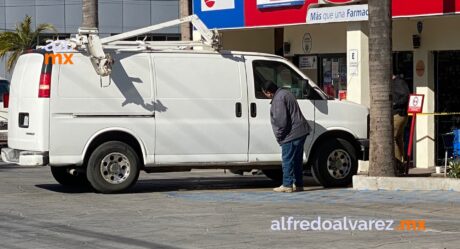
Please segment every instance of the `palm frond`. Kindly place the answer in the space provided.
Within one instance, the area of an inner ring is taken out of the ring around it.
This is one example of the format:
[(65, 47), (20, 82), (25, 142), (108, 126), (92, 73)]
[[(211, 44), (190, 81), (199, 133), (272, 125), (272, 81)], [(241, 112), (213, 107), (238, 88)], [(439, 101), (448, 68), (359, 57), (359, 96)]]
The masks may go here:
[(42, 33), (40, 32), (48, 31), (52, 31), (57, 32), (57, 29), (54, 27), (55, 26), (49, 23), (42, 23), (44, 24), (40, 24), (36, 27), (35, 32)]
[(45, 31), (52, 31), (56, 33), (57, 31), (57, 30), (54, 26), (54, 25), (47, 23), (42, 24), (38, 25), (34, 32), (30, 34), (30, 38), (31, 42), (30, 47), (35, 47), (36, 43), (37, 45), (37, 40), (40, 34), (44, 32)]
[(19, 56), (25, 51), (29, 49), (34, 48), (37, 44), (37, 40), (39, 35), (45, 31), (51, 31), (58, 32), (53, 25), (48, 23), (38, 24), (35, 30), (31, 27), (32, 22), (32, 18), (30, 16), (26, 15), (23, 21), (16, 25), (15, 31), (10, 32), (6, 32), (0, 33), (0, 58), (4, 58), (5, 56), (9, 55), (7, 62), (7, 68), (9, 72), (14, 66)]
[(2, 58), (7, 54), (5, 53), (13, 51), (15, 50), (20, 47), (21, 47), (20, 40), (17, 33), (11, 32), (2, 32), (4, 33), (0, 33), (0, 58)]

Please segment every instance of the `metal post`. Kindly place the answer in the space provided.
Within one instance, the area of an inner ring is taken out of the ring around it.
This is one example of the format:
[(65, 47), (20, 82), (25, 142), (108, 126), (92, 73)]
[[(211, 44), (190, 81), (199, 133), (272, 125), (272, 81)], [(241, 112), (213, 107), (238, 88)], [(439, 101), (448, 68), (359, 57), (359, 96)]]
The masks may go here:
[(408, 163), (406, 165), (405, 173), (408, 174), (409, 170), (409, 163), (411, 159), (412, 152), (413, 138), (415, 125), (416, 119), (416, 113), (413, 113), (411, 125), (409, 141), (408, 150), (407, 157), (408, 155)]
[(447, 167), (448, 163), (447, 162), (448, 156), (448, 152), (446, 149), (445, 154), (445, 162), (444, 173), (444, 177), (448, 176), (447, 175)]

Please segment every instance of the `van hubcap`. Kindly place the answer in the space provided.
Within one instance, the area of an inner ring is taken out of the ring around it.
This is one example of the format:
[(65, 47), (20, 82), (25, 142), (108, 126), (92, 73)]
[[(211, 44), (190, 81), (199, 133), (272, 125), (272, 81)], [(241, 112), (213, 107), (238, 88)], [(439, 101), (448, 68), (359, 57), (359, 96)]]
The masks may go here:
[(336, 179), (342, 179), (346, 177), (350, 174), (351, 168), (351, 159), (348, 153), (345, 151), (341, 149), (337, 149), (337, 150), (332, 151), (329, 155), (327, 159), (327, 168), (331, 176)]
[(111, 184), (119, 184), (125, 181), (128, 177), (130, 173), (130, 163), (127, 157), (120, 153), (116, 152), (109, 154), (103, 158), (100, 167), (101, 173), (104, 179)]

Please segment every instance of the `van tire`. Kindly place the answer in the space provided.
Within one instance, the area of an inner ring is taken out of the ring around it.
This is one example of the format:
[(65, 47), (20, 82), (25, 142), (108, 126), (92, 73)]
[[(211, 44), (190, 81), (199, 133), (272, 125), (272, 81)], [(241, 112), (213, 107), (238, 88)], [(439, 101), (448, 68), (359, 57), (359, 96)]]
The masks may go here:
[(261, 171), (266, 175), (266, 177), (270, 178), (272, 180), (277, 183), (281, 183), (283, 178), (283, 174), (282, 169), (266, 169)]
[(352, 178), (357, 172), (358, 164), (356, 150), (350, 142), (344, 139), (338, 138), (331, 138), (321, 143), (315, 152), (315, 157), (313, 161), (312, 173), (315, 179), (324, 187), (344, 187), (349, 186), (352, 182)]
[(89, 184), (85, 174), (83, 174), (73, 175), (69, 173), (69, 167), (60, 167), (50, 166), (51, 172), (55, 180), (60, 184), (64, 186), (71, 187), (79, 187), (88, 186)]
[(136, 183), (140, 172), (140, 161), (138, 156), (132, 147), (125, 143), (118, 141), (109, 141), (100, 145), (92, 152), (88, 161), (87, 173), (87, 177), (93, 188), (97, 191), (103, 193), (115, 193), (124, 191)]

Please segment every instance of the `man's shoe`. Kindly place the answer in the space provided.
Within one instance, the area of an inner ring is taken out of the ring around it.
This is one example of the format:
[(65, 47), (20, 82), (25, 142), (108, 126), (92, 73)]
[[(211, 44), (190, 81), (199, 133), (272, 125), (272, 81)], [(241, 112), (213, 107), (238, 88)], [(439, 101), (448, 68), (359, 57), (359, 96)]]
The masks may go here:
[(293, 191), (296, 192), (300, 192), (304, 191), (304, 187), (297, 187), (294, 183), (293, 185)]
[(273, 189), (274, 192), (278, 192), (291, 193), (293, 192), (293, 188), (291, 187), (286, 187), (282, 185), (281, 186)]

